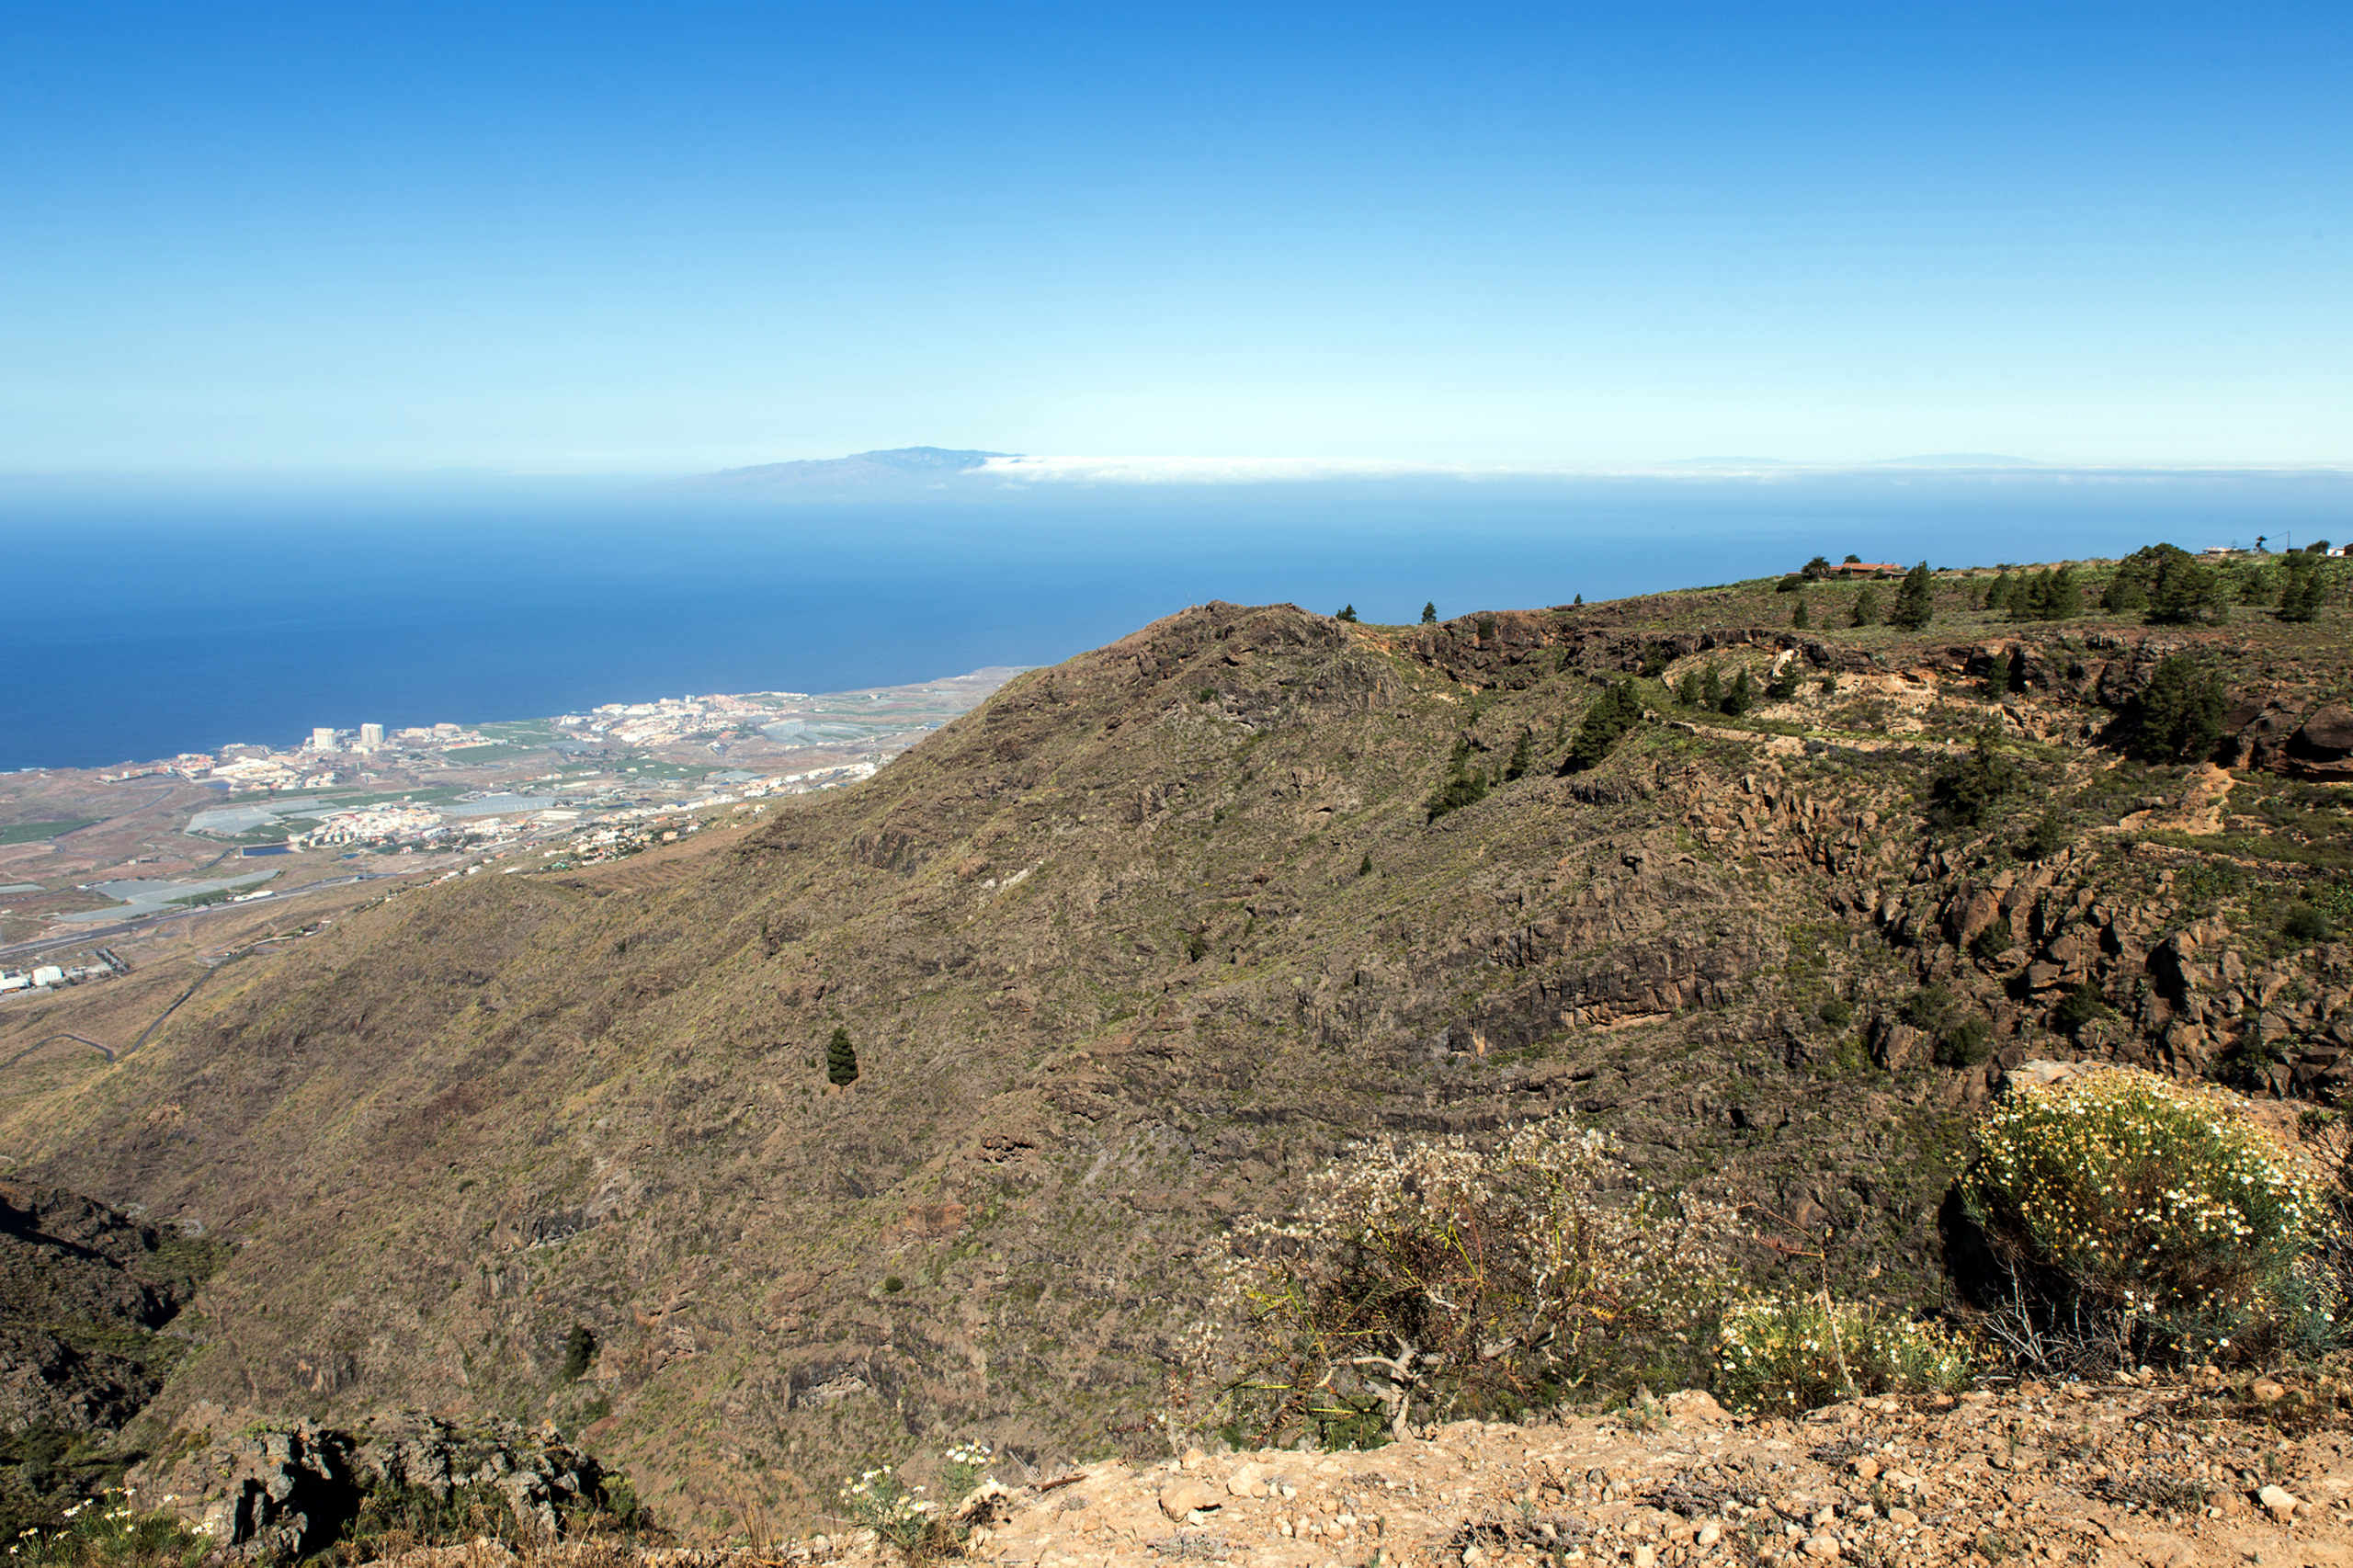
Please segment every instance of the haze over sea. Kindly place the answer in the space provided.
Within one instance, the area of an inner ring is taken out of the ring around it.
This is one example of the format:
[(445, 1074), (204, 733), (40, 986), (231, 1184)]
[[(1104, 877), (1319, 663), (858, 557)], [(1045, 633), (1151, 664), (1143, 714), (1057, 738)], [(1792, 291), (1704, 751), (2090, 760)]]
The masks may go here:
[(1770, 479), (1399, 480), (1226, 484), (1040, 484), (938, 498), (776, 503), (584, 483), (124, 488), (12, 482), (0, 494), (0, 551), (14, 581), (0, 635), (0, 768), (104, 766), (246, 740), (290, 745), (313, 726), (526, 718), (684, 692), (836, 689), (921, 680), (987, 665), (1051, 664), (1193, 603), (1290, 601), (1327, 614), (1351, 602), (1366, 620), (1411, 621), (1429, 599), (1445, 615), (1594, 599), (1787, 572), (1815, 552), (1952, 566), (2118, 554), (2162, 539), (2186, 546), (2353, 538), (2353, 474), (2336, 472), (2110, 473), (1887, 470)]

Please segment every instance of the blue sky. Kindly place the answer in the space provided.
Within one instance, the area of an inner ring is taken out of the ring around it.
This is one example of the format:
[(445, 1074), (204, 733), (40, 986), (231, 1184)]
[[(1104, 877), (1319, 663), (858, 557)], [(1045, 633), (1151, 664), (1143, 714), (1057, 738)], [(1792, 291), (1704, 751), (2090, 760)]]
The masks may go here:
[(2353, 462), (2353, 30), (2341, 6), (711, 6), (0, 4), (0, 472), (673, 472), (922, 442), (1039, 453), (1165, 453), (1606, 465), (1728, 453), (1827, 462), (1952, 449), (2117, 463)]

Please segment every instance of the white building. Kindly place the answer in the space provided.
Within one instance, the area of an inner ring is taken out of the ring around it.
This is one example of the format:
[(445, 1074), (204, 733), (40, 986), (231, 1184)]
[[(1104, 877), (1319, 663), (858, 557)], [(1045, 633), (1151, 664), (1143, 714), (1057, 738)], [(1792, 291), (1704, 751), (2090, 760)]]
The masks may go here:
[(358, 728), (358, 738), (360, 746), (371, 750), (381, 748), (384, 743), (385, 732), (382, 724), (374, 722), (363, 722)]
[(316, 752), (330, 752), (337, 749), (335, 730), (331, 727), (313, 727), (308, 747)]
[(44, 987), (56, 985), (63, 983), (64, 971), (61, 966), (53, 965), (37, 966), (31, 972), (31, 983), (34, 987)]

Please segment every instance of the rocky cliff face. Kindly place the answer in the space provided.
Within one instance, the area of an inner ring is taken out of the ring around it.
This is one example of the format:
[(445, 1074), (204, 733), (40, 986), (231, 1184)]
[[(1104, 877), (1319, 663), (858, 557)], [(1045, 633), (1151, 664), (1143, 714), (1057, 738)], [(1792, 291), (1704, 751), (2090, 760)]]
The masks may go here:
[(12, 1537), (24, 1520), (43, 1517), (50, 1497), (76, 1495), (80, 1483), (105, 1468), (77, 1451), (119, 1428), (152, 1399), (191, 1342), (175, 1331), (176, 1319), (217, 1259), (214, 1247), (173, 1229), (150, 1226), (72, 1192), (0, 1180), (0, 1520)]
[[(2325, 897), (2352, 862), (2337, 787), (2279, 772), (2333, 733), (2314, 710), (2345, 687), (2341, 625), (2165, 633), (2103, 623), (2027, 629), (1966, 623), (1957, 582), (1930, 633), (1793, 633), (1768, 586), (1395, 630), (1346, 625), (1287, 608), (1194, 609), (1007, 688), (859, 789), (795, 803), (718, 848), (580, 874), (483, 877), (402, 894), (297, 951), (225, 976), (144, 1050), (40, 1105), (0, 1113), (0, 1144), (40, 1173), (214, 1228), (239, 1244), (203, 1303), (216, 1333), (154, 1407), (159, 1433), (199, 1399), (343, 1419), (389, 1404), (555, 1417), (644, 1477), (676, 1514), (812, 1503), (858, 1458), (983, 1434), (1017, 1465), (1152, 1452), (1165, 1350), (1199, 1299), (1199, 1258), (1240, 1210), (1281, 1210), (1302, 1175), (1369, 1130), (1477, 1133), (1561, 1112), (1606, 1127), (1655, 1182), (1706, 1185), (1767, 1216), (1856, 1288), (1915, 1301), (1944, 1291), (1936, 1221), (1970, 1111), (2006, 1062), (2084, 1053), (2326, 1096), (2347, 1050), (2348, 949), (2279, 935), (2289, 902)], [(2234, 773), (2124, 763), (2099, 744), (2135, 681), (2185, 640), (2225, 664), (2245, 714)], [(1556, 771), (1598, 682), (1634, 674), (1671, 684), (1711, 665), (1799, 678), (1739, 717), (1659, 704), (1599, 768)], [(2020, 778), (1968, 825), (1931, 824), (1928, 784), (1991, 725)], [(837, 1025), (854, 1038), (861, 1076), (847, 1092), (825, 1082), (824, 1043)], [(1462, 767), (1493, 784), (1483, 799), (1433, 818), (1432, 790)]]

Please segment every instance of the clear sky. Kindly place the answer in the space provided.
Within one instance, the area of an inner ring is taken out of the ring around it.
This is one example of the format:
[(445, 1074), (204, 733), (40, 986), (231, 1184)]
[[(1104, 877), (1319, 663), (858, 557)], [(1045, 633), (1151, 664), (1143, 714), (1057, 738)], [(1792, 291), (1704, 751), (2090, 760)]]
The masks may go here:
[(1613, 463), (1722, 454), (1831, 461), (1966, 449), (2073, 462), (2353, 462), (2353, 19), (2334, 4), (1933, 6), (804, 5), (0, 3), (0, 471), (337, 470), (683, 471), (921, 442), (1037, 453), (1296, 455), (1483, 463)]

